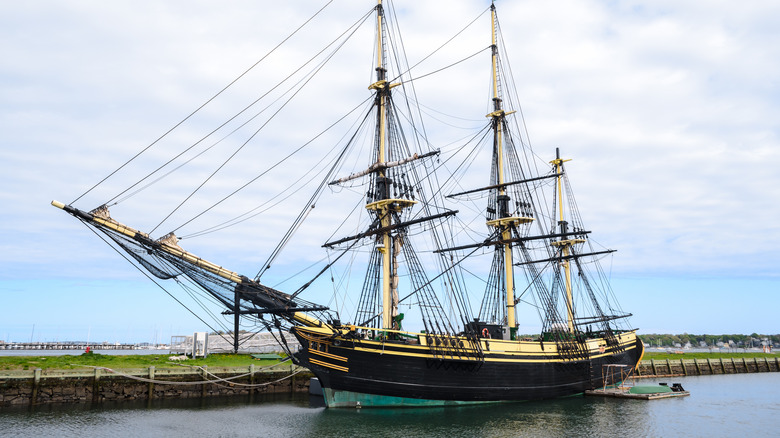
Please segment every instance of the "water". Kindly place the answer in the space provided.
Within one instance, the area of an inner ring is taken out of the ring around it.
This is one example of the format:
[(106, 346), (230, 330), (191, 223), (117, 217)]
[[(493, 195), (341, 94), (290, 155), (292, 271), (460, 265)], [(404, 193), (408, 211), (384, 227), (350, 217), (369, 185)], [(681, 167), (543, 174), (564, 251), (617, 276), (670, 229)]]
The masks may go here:
[[(0, 350), (0, 356), (29, 356), (33, 357), (46, 356), (79, 355), (83, 354), (86, 350), (4, 350)], [(93, 353), (107, 355), (149, 355), (153, 354), (164, 355), (169, 355), (169, 349), (158, 350), (156, 349), (140, 349), (126, 350), (98, 349), (93, 351)]]
[[(449, 438), (464, 437), (529, 437), (533, 436), (568, 437), (621, 436), (644, 437), (684, 436), (697, 437), (761, 437), (780, 436), (776, 421), (780, 412), (780, 372), (666, 379), (668, 383), (679, 382), (693, 394), (689, 397), (648, 401), (600, 398), (579, 396), (553, 401), (444, 408), (406, 409), (327, 409), (313, 404), (307, 395), (249, 399), (159, 401), (148, 407), (144, 404), (49, 406), (0, 410), (0, 436), (81, 436), (104, 437), (145, 436), (242, 437), (251, 436), (339, 438), (356, 436)], [(643, 380), (640, 384), (655, 384), (659, 380)]]

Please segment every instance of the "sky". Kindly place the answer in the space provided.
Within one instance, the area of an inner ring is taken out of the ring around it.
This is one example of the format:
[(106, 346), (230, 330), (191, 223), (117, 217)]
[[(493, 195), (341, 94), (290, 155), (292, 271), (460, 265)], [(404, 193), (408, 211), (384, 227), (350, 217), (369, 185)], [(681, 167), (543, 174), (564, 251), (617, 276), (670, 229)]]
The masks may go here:
[[(499, 17), (530, 140), (537, 154), (553, 159), (555, 147), (574, 160), (567, 164), (582, 214), (598, 243), (618, 250), (608, 265), (615, 293), (640, 333), (780, 333), (776, 318), (780, 305), (780, 271), (770, 249), (780, 246), (779, 124), (780, 116), (780, 4), (772, 1), (580, 1), (497, 1)], [(207, 329), (204, 323), (133, 268), (78, 221), (49, 205), (53, 199), (71, 203), (121, 164), (154, 141), (273, 48), (328, 1), (85, 1), (34, 0), (0, 3), (0, 195), (0, 341), (86, 340), (117, 342), (168, 342), (170, 337)], [(342, 114), (366, 99), (371, 80), (373, 29), (365, 24), (357, 33), (365, 43), (345, 46), (286, 116), (273, 122), (278, 130), (257, 142), (272, 147), (243, 156), (240, 168), (249, 168), (278, 157), (333, 122), (333, 114)], [(484, 48), (488, 1), (394, 1), (410, 65), (417, 62), (482, 13), (466, 34), (418, 67), (422, 74)], [(275, 83), (291, 65), (362, 18), (376, 4), (370, 0), (332, 1), (312, 23), (264, 62), (251, 85), (225, 97), (225, 104), (192, 120), (193, 126), (209, 125), (228, 104), (241, 104), (268, 83)], [(253, 277), (279, 236), (262, 232), (294, 213), (286, 210), (230, 230), (184, 241), (183, 247), (231, 269)], [(481, 122), (488, 83), (483, 64), (465, 62), (446, 81), (418, 80), (419, 99), (472, 127)], [(129, 218), (137, 229), (149, 230), (161, 219), (150, 213), (169, 208), (176, 191), (207, 172), (196, 167), (188, 177), (171, 176), (172, 192), (137, 196), (111, 210), (114, 217)], [(325, 256), (294, 246), (278, 262), (272, 277), (280, 281)], [(133, 181), (131, 169), (81, 198), (75, 205), (89, 211)], [(166, 147), (193, 142), (195, 130), (186, 127), (151, 152), (154, 159), (162, 157)], [(215, 193), (239, 179), (238, 166), (212, 188)], [(297, 243), (321, 242), (323, 230), (305, 232)], [(459, 101), (480, 101), (476, 108)], [(199, 198), (192, 211), (207, 204)], [(432, 122), (432, 131), (445, 129)]]

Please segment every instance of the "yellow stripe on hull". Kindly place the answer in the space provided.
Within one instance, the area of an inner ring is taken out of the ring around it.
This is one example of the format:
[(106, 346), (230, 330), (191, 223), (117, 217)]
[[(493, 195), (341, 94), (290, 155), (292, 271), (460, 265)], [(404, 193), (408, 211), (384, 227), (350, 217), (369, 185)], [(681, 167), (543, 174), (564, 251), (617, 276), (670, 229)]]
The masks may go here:
[(349, 360), (345, 357), (341, 356), (309, 348), (309, 352), (313, 354), (321, 355), (321, 356), (340, 361), (346, 362)]
[[(481, 346), (484, 362), (563, 363), (571, 361), (560, 355), (557, 345), (553, 341), (545, 342), (543, 347), (539, 341), (513, 341), (481, 339)], [(442, 357), (457, 360), (476, 360), (476, 351), (470, 348), (456, 349), (449, 347), (436, 348), (435, 356), (431, 351), (431, 347), (425, 343), (426, 339), (425, 334), (418, 334), (419, 344), (399, 344), (374, 340), (358, 339), (354, 341), (354, 346), (349, 349), (356, 351), (370, 353), (379, 353), (387, 355), (415, 357), (437, 359)], [(604, 338), (588, 340), (586, 349), (590, 359), (612, 356), (615, 352), (610, 352)], [(627, 332), (616, 336), (622, 349), (628, 351), (636, 348), (636, 332)], [(323, 336), (329, 330), (317, 328), (297, 328), (307, 338), (306, 334)], [(342, 357), (315, 350), (309, 350), (313, 353), (337, 359)], [(450, 337), (457, 341), (463, 341), (464, 347), (469, 345), (468, 339), (464, 337)], [(332, 344), (337, 338), (323, 343)], [(351, 339), (342, 339), (348, 343)]]
[(339, 371), (345, 372), (349, 372), (349, 371), (348, 367), (339, 366), (337, 365), (321, 361), (316, 359), (310, 358), (309, 361), (310, 363), (321, 366)]

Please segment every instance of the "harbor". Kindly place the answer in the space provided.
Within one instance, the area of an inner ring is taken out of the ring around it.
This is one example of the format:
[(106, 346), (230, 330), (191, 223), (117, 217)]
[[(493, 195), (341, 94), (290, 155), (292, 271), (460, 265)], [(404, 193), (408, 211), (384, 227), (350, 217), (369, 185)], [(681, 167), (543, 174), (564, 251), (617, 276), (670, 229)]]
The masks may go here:
[(777, 61), (773, 7), (693, 4), (633, 5), (594, 2), (560, 5), (530, 2), (452, 2), (445, 5), (385, 0), (216, 7), (205, 3), (140, 5), (124, 1), (7, 5), (7, 108), (5, 274), (1, 280), (6, 299), (0, 345), (0, 436), (128, 436), (437, 437), (776, 436), (780, 369), (776, 323), (778, 275), (765, 249), (780, 237), (772, 220), (744, 220), (745, 212), (772, 214), (778, 135), (775, 125)]

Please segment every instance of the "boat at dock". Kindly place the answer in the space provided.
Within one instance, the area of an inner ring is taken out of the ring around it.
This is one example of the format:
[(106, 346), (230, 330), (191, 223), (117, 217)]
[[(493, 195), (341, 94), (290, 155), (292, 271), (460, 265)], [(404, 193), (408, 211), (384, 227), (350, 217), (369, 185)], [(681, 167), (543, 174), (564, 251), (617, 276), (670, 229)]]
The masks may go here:
[(619, 382), (612, 384), (605, 383), (603, 387), (585, 391), (585, 396), (592, 396), (649, 400), (690, 396), (690, 392), (685, 390), (680, 383), (673, 383), (671, 387), (666, 382), (661, 382), (656, 385), (635, 385), (633, 370), (623, 365), (605, 365), (604, 369), (615, 371), (615, 374), (620, 374)]
[[(444, 151), (425, 134), (424, 113), (416, 99), (414, 80), (428, 74), (407, 66), (395, 16), (381, 0), (372, 8), (375, 33), (372, 83), (368, 84), (369, 97), (352, 130), (314, 170), (291, 165), (285, 182), (271, 181), (283, 199), (302, 178), (321, 177), (286, 232), (267, 231), (282, 237), (275, 249), (245, 245), (246, 250), (271, 254), (256, 276), (242, 275), (183, 249), (174, 231), (157, 238), (116, 220), (109, 211), (128, 194), (135, 194), (156, 171), (187, 171), (178, 155), (114, 198), (90, 210), (56, 201), (51, 202), (87, 225), (137, 267), (155, 277), (204, 294), (220, 303), (235, 320), (237, 333), (239, 318), (250, 318), (277, 334), (281, 348), (289, 350), (283, 335), (289, 331), (300, 341), (300, 349), (287, 353), (317, 376), (328, 407), (435, 406), (548, 399), (578, 394), (622, 381), (625, 375), (616, 366), (633, 371), (645, 351), (626, 313), (620, 308), (599, 261), (615, 251), (595, 246), (576, 206), (563, 157), (557, 149), (541, 161), (529, 144), (510, 73), (496, 8), (491, 4), (485, 22), (485, 76), (490, 78), (489, 112), (476, 136)], [(316, 275), (299, 279), (299, 287), (285, 292), (266, 285), (261, 278), (279, 254), (299, 244), (293, 238), (302, 227), (319, 226), (309, 216), (329, 207), (345, 220), (310, 250), (328, 254)], [(313, 284), (335, 278), (332, 283), (355, 303), (350, 315), (307, 299)], [(518, 318), (521, 305), (536, 313), (538, 333), (524, 335), (521, 328), (535, 326)], [(351, 197), (352, 212), (326, 195)], [(252, 210), (215, 229), (250, 219), (256, 212)], [(480, 174), (483, 186), (461, 186), (476, 180)], [(220, 171), (222, 164), (195, 191)], [(446, 79), (447, 67), (436, 70)]]
[(670, 398), (685, 397), (690, 396), (690, 392), (685, 390), (678, 382), (671, 387), (664, 383), (656, 385), (626, 386), (620, 384), (616, 385), (612, 385), (602, 388), (584, 391), (586, 396), (593, 396), (617, 398), (637, 399), (642, 400), (654, 400)]

